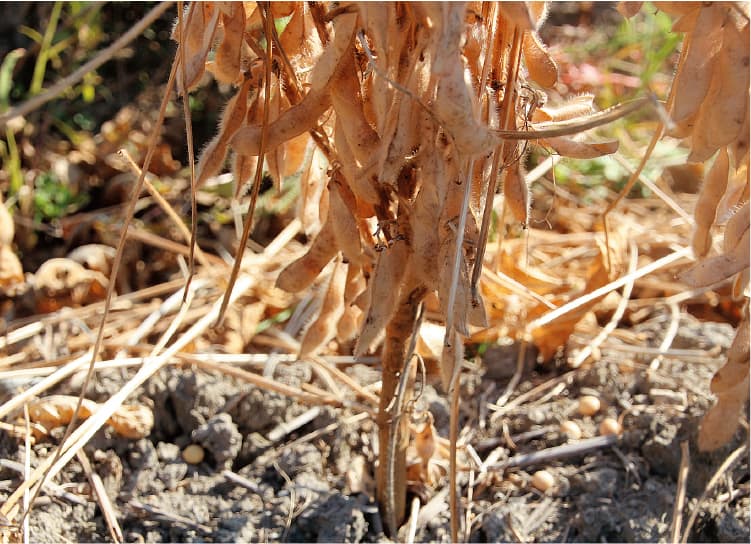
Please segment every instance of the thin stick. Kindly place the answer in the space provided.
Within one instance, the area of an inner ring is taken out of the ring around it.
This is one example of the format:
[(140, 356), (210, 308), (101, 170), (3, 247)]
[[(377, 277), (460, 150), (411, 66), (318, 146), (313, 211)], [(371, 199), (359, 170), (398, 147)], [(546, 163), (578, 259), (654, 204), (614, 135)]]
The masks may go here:
[(313, 356), (310, 358), (313, 363), (321, 366), (327, 370), (333, 377), (354, 391), (356, 395), (360, 396), (375, 406), (377, 406), (379, 402), (379, 398), (375, 395), (365, 389), (348, 375), (321, 357)]
[(245, 488), (261, 496), (263, 493), (262, 489), (256, 484), (250, 480), (232, 471), (226, 469), (222, 471), (222, 475), (228, 480), (235, 484)]
[(412, 500), (411, 507), (411, 511), (408, 530), (406, 542), (409, 544), (414, 544), (414, 540), (416, 535), (417, 525), (418, 518), (420, 509), (420, 501), (419, 497), (415, 496)]
[(692, 249), (689, 247), (683, 247), (639, 269), (630, 274), (627, 274), (615, 280), (552, 311), (531, 322), (527, 327), (528, 331), (541, 327), (578, 308), (606, 294), (615, 289), (622, 287), (628, 283), (669, 265), (678, 260), (688, 257), (692, 255)]
[(671, 322), (659, 347), (659, 354), (649, 363), (649, 368), (652, 372), (658, 370), (661, 362), (669, 351), (672, 344), (678, 332), (680, 321), (680, 310), (677, 303), (673, 301), (669, 301), (668, 304), (671, 311)]
[[(76, 451), (85, 445), (97, 431), (138, 387), (205, 331), (217, 317), (219, 309), (218, 300), (206, 315), (187, 330), (168, 348), (157, 357), (144, 359), (144, 363), (135, 375), (127, 382), (90, 417), (71, 433), (69, 441), (63, 441), (55, 454), (44, 459), (32, 474), (30, 479), (19, 486), (0, 508), (0, 513), (7, 516), (11, 511), (15, 512), (17, 502), (24, 492), (38, 481), (36, 494), (45, 482), (45, 477), (52, 478), (61, 470), (74, 455)], [(256, 284), (257, 278), (242, 274), (231, 294), (230, 302), (234, 302)], [(79, 405), (75, 410), (80, 411), (80, 401), (83, 397), (79, 397)]]
[[(149, 179), (145, 177), (143, 182), (149, 193), (172, 221), (185, 239), (190, 245), (193, 241), (191, 233), (185, 225), (183, 221), (174, 209), (153, 185)], [(120, 156), (124, 158), (126, 162), (133, 172), (139, 177), (145, 174), (138, 166), (132, 158), (127, 150), (123, 148), (118, 152)], [(199, 247), (198, 249), (196, 256), (203, 266), (211, 268), (211, 265)], [(192, 258), (192, 246), (189, 251), (189, 254)]]
[(80, 81), (89, 73), (108, 61), (128, 44), (142, 34), (144, 30), (172, 6), (173, 2), (167, 1), (157, 5), (121, 37), (67, 77), (60, 80), (44, 93), (35, 96), (0, 115), (0, 127), (4, 127), (9, 121), (17, 117), (23, 116), (37, 109)]
[[(484, 209), (480, 232), (478, 239), (477, 253), (470, 283), (472, 292), (473, 303), (479, 303), (477, 291), (482, 271), (494, 203), (496, 184), (505, 166), (512, 147), (504, 142), (494, 152), (491, 175), (487, 187)], [(518, 28), (514, 28), (508, 75), (509, 82), (507, 88), (511, 89), (515, 88), (521, 59), (522, 33)], [(508, 129), (515, 125), (516, 108), (515, 93), (508, 92), (504, 94), (501, 110), (504, 116), (502, 124), (502, 129)], [(498, 21), (494, 17), (493, 24), (493, 32)], [(488, 39), (491, 43), (495, 40), (492, 34)], [(485, 80), (483, 79), (480, 88), (485, 88)], [(499, 169), (502, 159), (503, 165)], [(482, 72), (486, 75), (484, 67)]]
[[(411, 340), (411, 343), (402, 371), (396, 394), (391, 403), (390, 412), (391, 416), (387, 457), (387, 469), (385, 517), (390, 534), (396, 535), (398, 530), (396, 519), (396, 491), (395, 476), (396, 452), (399, 435), (399, 425), (404, 414), (404, 401), (412, 372), (412, 352), (414, 348), (412, 345), (416, 340), (419, 329), (419, 318)], [(419, 315), (423, 315), (422, 309)]]
[[(641, 175), (654, 150), (656, 145), (661, 138), (665, 130), (665, 120), (663, 116), (659, 116), (659, 121), (656, 130), (636, 169), (632, 173), (628, 181), (615, 200), (610, 203), (602, 215), (602, 221), (607, 247), (610, 247), (609, 242), (608, 217), (611, 212), (618, 204), (631, 190)], [(686, 58), (690, 43), (693, 33), (687, 33), (682, 46), (677, 68), (675, 73), (680, 73)], [(666, 110), (671, 110), (677, 89), (675, 83), (676, 79), (674, 77), (666, 103)], [(608, 270), (611, 266), (610, 257), (610, 253), (606, 252)]]
[(662, 190), (642, 172), (637, 172), (625, 158), (619, 152), (611, 156), (617, 162), (628, 172), (632, 175), (636, 174), (639, 181), (640, 181), (664, 202), (674, 211), (689, 225), (693, 226), (695, 222), (694, 218), (685, 210), (672, 198)]
[[(265, 25), (266, 46), (263, 123), (259, 145), (259, 150), (251, 198), (242, 233), (225, 294), (217, 321), (217, 326), (222, 324), (228, 305), (229, 294), (238, 276), (240, 268), (252, 225), (258, 196), (262, 179), (263, 165), (265, 157), (270, 110), (269, 112), (272, 69), (272, 16), (270, 6), (270, 2), (266, 2)], [(259, 3), (259, 12), (264, 16)]]
[(730, 454), (720, 466), (710, 479), (698, 500), (688, 520), (680, 541), (685, 544), (688, 540), (689, 535), (694, 523), (710, 492), (723, 476), (739, 459), (746, 449), (746, 445), (744, 444)]
[[(24, 457), (23, 476), (25, 482), (30, 477), (31, 471), (31, 442), (30, 419), (28, 407), (28, 404), (24, 403), (24, 420), (25, 424), (24, 447), (25, 445)], [(24, 518), (23, 525), (23, 542), (26, 543), (30, 542), (30, 520), (28, 516)], [(29, 506), (29, 494), (28, 489), (24, 492), (23, 501), (23, 506), (24, 510), (28, 510)]]
[[(60, 485), (50, 482), (46, 482), (43, 491), (48, 495), (63, 499), (73, 504), (84, 506), (88, 504), (88, 501), (80, 496), (70, 492)], [(13, 471), (22, 475), (23, 476), (25, 472), (24, 464), (13, 461), (9, 459), (0, 459), (0, 467)]]
[(264, 377), (247, 371), (219, 363), (204, 361), (186, 355), (183, 357), (191, 360), (198, 367), (221, 372), (225, 374), (253, 384), (258, 387), (266, 390), (275, 392), (294, 399), (302, 403), (316, 405), (329, 405), (337, 407), (343, 406), (343, 402), (336, 398), (324, 393), (320, 395), (308, 393), (302, 390)]
[(686, 491), (690, 460), (689, 445), (686, 440), (680, 443), (681, 449), (681, 460), (678, 475), (677, 487), (670, 533), (671, 537), (669, 542), (679, 542), (681, 530), (683, 508), (686, 495)]
[[(54, 466), (62, 457), (63, 448), (69, 438), (78, 419), (85, 392), (88, 388), (93, 374), (95, 364), (101, 348), (106, 320), (110, 309), (114, 292), (115, 280), (118, 274), (124, 252), (127, 231), (134, 215), (135, 207), (142, 189), (147, 171), (156, 148), (156, 143), (160, 133), (169, 100), (174, 84), (178, 64), (177, 58), (173, 64), (161, 105), (157, 121), (152, 132), (143, 168), (135, 185), (131, 198), (125, 211), (122, 230), (112, 267), (106, 293), (104, 309), (94, 346), (91, 352), (91, 359), (88, 370), (83, 382), (77, 405), (63, 438), (54, 455), (55, 459), (50, 464)], [(29, 513), (46, 477), (46, 473), (42, 478), (42, 482), (37, 487), (31, 502), (30, 508), (24, 511), (23, 518)]]
[[(198, 214), (197, 209), (194, 143), (193, 139), (192, 118), (189, 103), (189, 93), (187, 87), (186, 61), (185, 48), (179, 48), (181, 68), (181, 73), (183, 112), (186, 125), (186, 135), (191, 176), (190, 180), (191, 194), (191, 227), (189, 265), (190, 272), (184, 290), (183, 302), (185, 302), (192, 279), (195, 273), (195, 262), (194, 255), (196, 247), (197, 225)], [(197, 4), (191, 3), (189, 10), (187, 23), (184, 28), (182, 19), (183, 9), (183, 0), (178, 0), (178, 25), (183, 36), (183, 31), (189, 27)]]
[(131, 508), (144, 511), (156, 517), (161, 518), (170, 523), (176, 523), (199, 530), (207, 534), (212, 533), (212, 528), (203, 524), (197, 523), (187, 517), (181, 516), (157, 507), (143, 503), (135, 499), (131, 499), (127, 504)]
[(498, 471), (513, 467), (519, 467), (547, 463), (551, 461), (577, 455), (581, 455), (590, 451), (603, 448), (615, 444), (618, 440), (617, 435), (605, 435), (582, 440), (572, 443), (554, 447), (543, 450), (525, 454), (516, 455), (505, 461), (486, 466), (487, 471)]
[(82, 449), (76, 452), (77, 458), (89, 480), (91, 487), (98, 502), (111, 536), (115, 543), (122, 543), (124, 539), (121, 529), (118, 522), (116, 513), (107, 493), (101, 478), (93, 469), (87, 455)]
[(312, 421), (321, 414), (321, 410), (319, 406), (315, 406), (302, 413), (302, 414), (288, 421), (283, 421), (281, 422), (267, 433), (267, 439), (273, 443), (279, 442), (284, 437)]
[(514, 140), (519, 141), (551, 138), (572, 135), (613, 122), (642, 108), (653, 103), (651, 97), (643, 97), (621, 103), (583, 118), (576, 118), (568, 121), (552, 122), (536, 124), (531, 125), (531, 129), (522, 131), (510, 130), (492, 130), (492, 132), (502, 140)]
[(573, 368), (577, 368), (583, 364), (599, 347), (617, 327), (625, 312), (631, 295), (634, 284), (634, 280), (632, 275), (635, 270), (638, 263), (638, 249), (633, 239), (630, 243), (630, 257), (628, 273), (627, 277), (633, 278), (625, 286), (621, 298), (617, 307), (606, 326), (600, 331), (598, 335), (587, 344), (576, 356), (569, 364)]
[(499, 398), (496, 403), (499, 405), (505, 405), (508, 400), (515, 390), (521, 379), (525, 366), (526, 355), (527, 351), (528, 340), (525, 336), (521, 341), (517, 343), (518, 348), (516, 366), (515, 371), (505, 389), (503, 394)]
[(535, 397), (539, 394), (557, 385), (557, 384), (565, 382), (574, 376), (579, 371), (576, 369), (568, 372), (541, 384), (515, 398), (506, 404), (501, 405), (497, 403), (489, 406), (490, 409), (496, 411), (494, 416), (499, 417), (510, 410)]

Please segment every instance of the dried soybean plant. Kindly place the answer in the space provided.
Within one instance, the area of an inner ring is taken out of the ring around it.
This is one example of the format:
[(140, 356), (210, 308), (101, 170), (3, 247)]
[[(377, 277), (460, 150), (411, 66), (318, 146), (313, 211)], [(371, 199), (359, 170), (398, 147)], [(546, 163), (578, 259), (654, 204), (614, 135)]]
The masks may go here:
[[(658, 7), (677, 17), (673, 29), (687, 33), (673, 85), (674, 100), (670, 114), (675, 125), (668, 133), (674, 137), (690, 138), (689, 162), (711, 162), (696, 204), (692, 247), (698, 262), (683, 274), (681, 279), (693, 287), (710, 286), (728, 280), (732, 281), (732, 294), (743, 306), (743, 317), (728, 353), (725, 365), (717, 371), (709, 387), (718, 399), (703, 420), (699, 436), (699, 448), (713, 450), (727, 443), (733, 436), (749, 399), (749, 62), (749, 16), (747, 3), (716, 2), (707, 4), (657, 3)], [(722, 241), (714, 244), (713, 228), (724, 225)]]
[[(302, 337), (302, 356), (311, 356), (332, 340), (352, 342), (357, 356), (380, 349), (383, 375), (378, 418), (379, 442), (377, 493), (387, 530), (393, 537), (404, 518), (409, 418), (404, 416), (412, 396), (415, 368), (410, 361), (421, 307), (426, 303), (443, 319), (446, 333), (440, 367), (444, 387), (452, 393), (452, 484), (455, 488), (458, 379), (463, 353), (462, 339), (472, 326), (487, 325), (479, 281), (496, 189), (502, 187), (512, 219), (526, 225), (531, 201), (521, 162), (529, 139), (569, 157), (588, 158), (616, 151), (617, 142), (587, 143), (569, 136), (602, 124), (644, 105), (643, 99), (595, 114), (591, 96), (580, 97), (562, 107), (547, 106), (543, 89), (556, 84), (558, 68), (536, 34), (546, 10), (544, 2), (464, 3), (262, 3), (198, 2), (186, 9), (172, 35), (185, 49), (185, 73), (177, 75), (183, 94), (200, 84), (206, 72), (237, 90), (223, 112), (218, 133), (201, 154), (196, 173), (199, 186), (220, 171), (229, 155), (238, 198), (250, 188), (253, 197), (244, 230), (247, 236), (264, 166), (278, 187), (286, 174), (302, 171), (298, 214), (311, 241), (306, 253), (282, 270), (276, 286), (294, 293), (318, 283), (319, 310)], [(452, 535), (457, 538), (456, 496), (452, 493)]]

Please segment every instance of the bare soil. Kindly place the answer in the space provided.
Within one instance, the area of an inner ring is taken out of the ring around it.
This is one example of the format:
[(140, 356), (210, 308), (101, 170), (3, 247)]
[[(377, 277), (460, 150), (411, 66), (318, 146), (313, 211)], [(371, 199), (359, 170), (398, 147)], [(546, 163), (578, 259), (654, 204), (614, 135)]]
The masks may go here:
[[(673, 348), (704, 351), (708, 357), (701, 362), (666, 359), (655, 372), (644, 369), (650, 358), (620, 355), (610, 350), (594, 365), (574, 371), (554, 365), (538, 366), (532, 357), (511, 399), (553, 379), (561, 383), (498, 416), (488, 407), (504, 390), (516, 366), (515, 346), (488, 350), (482, 364), (466, 373), (463, 385), (463, 437), (484, 461), (491, 453), (500, 464), (516, 455), (547, 450), (568, 441), (558, 430), (561, 421), (576, 420), (586, 437), (596, 436), (598, 423), (607, 415), (622, 418), (624, 431), (614, 446), (481, 475), (464, 471), (461, 475), (464, 511), (470, 508), (469, 542), (653, 542), (669, 540), (681, 455), (680, 442), (688, 440), (691, 447), (686, 506), (681, 514), (684, 527), (691, 511), (701, 509), (689, 536), (689, 541), (744, 542), (749, 541), (749, 462), (744, 455), (699, 506), (697, 501), (714, 472), (731, 451), (748, 441), (747, 430), (739, 431), (733, 443), (709, 455), (695, 450), (697, 423), (711, 401), (704, 392), (733, 335), (731, 326), (683, 317)], [(85, 448), (116, 509), (126, 542), (231, 542), (235, 541), (370, 542), (386, 540), (373, 498), (372, 478), (377, 449), (375, 426), (371, 418), (346, 409), (321, 408), (309, 423), (280, 437), (271, 430), (312, 408), (230, 378), (188, 367), (168, 367), (148, 381), (133, 400), (154, 405), (156, 424), (150, 437), (136, 441), (117, 437), (106, 427)], [(81, 466), (74, 460), (56, 481), (81, 503), (44, 493), (31, 514), (31, 540), (36, 542), (111, 541), (108, 529)], [(422, 502), (415, 540), (449, 542), (446, 472), (435, 488), (413, 487)], [(438, 384), (426, 384), (415, 409), (430, 409), (441, 436), (448, 435), (448, 406)], [(656, 314), (630, 331), (644, 339), (646, 346), (657, 346), (669, 319), (665, 314)], [(89, 397), (103, 401), (129, 377), (119, 370), (99, 376)], [(311, 369), (299, 363), (277, 365), (274, 378), (295, 386), (311, 380)], [(576, 413), (576, 398), (594, 391), (604, 406), (593, 418)], [(4, 436), (0, 445), (0, 458), (23, 462), (23, 444)], [(530, 485), (531, 475), (542, 468), (554, 474), (554, 489), (542, 494)], [(377, 369), (360, 363), (345, 370), (363, 386), (376, 381)], [(181, 458), (181, 449), (192, 443), (202, 444), (206, 455), (201, 463), (192, 466)], [(1, 500), (20, 484), (20, 475), (3, 467)], [(58, 434), (33, 446), (32, 460), (47, 456)], [(75, 378), (57, 388), (57, 393), (77, 394)], [(473, 483), (471, 500), (466, 500), (469, 481)]]

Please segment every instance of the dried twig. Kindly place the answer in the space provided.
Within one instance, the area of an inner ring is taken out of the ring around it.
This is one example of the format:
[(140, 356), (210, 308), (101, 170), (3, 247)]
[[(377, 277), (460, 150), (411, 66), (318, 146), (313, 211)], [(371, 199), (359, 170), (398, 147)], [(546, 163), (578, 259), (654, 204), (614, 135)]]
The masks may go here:
[[(577, 368), (590, 357), (616, 328), (624, 314), (630, 298), (634, 283), (633, 277), (625, 286), (621, 298), (617, 307), (611, 318), (607, 324), (594, 339), (593, 339), (581, 350), (576, 355), (573, 360), (569, 363), (571, 367)], [(638, 249), (632, 240), (630, 243), (630, 255), (628, 273), (626, 277), (632, 277), (638, 263)]]
[[(44, 480), (40, 481), (44, 473), (52, 477), (60, 471), (74, 455), (76, 451), (85, 445), (133, 391), (156, 372), (208, 328), (218, 315), (220, 303), (216, 302), (208, 313), (185, 332), (168, 348), (158, 356), (144, 359), (144, 364), (134, 376), (116, 393), (100, 407), (98, 411), (85, 421), (74, 431), (70, 433), (70, 438), (62, 443), (56, 453), (43, 460), (27, 481), (17, 488), (0, 508), (1, 514), (12, 517), (17, 509), (17, 502), (25, 490), (36, 484), (36, 494)], [(256, 283), (256, 277), (241, 275), (229, 299), (232, 303)], [(81, 411), (79, 405), (75, 412)]]
[(683, 508), (686, 495), (686, 489), (690, 462), (689, 445), (686, 440), (681, 443), (681, 460), (678, 475), (677, 487), (670, 532), (671, 537), (670, 542), (679, 542), (679, 538), (681, 533), (681, 528), (683, 516)]
[(83, 450), (79, 450), (76, 455), (78, 460), (81, 464), (85, 473), (88, 478), (94, 494), (102, 512), (111, 535), (114, 542), (119, 543), (124, 541), (122, 531), (117, 520), (117, 514), (108, 496), (103, 482), (101, 478), (93, 469), (87, 455)]
[(719, 481), (726, 472), (739, 460), (741, 456), (746, 450), (746, 445), (744, 444), (732, 452), (718, 468), (710, 479), (698, 500), (689, 518), (681, 538), (680, 542), (685, 544), (688, 540), (689, 535), (695, 521), (704, 505), (709, 493)]
[(487, 471), (498, 471), (513, 467), (521, 467), (536, 464), (542, 464), (568, 457), (580, 455), (587, 453), (593, 450), (604, 448), (617, 443), (618, 439), (617, 435), (604, 435), (578, 441), (526, 454), (521, 454), (514, 456), (503, 462), (491, 464), (486, 466)]
[(557, 319), (563, 315), (608, 293), (613, 290), (623, 286), (628, 283), (669, 265), (683, 258), (689, 257), (692, 253), (691, 247), (683, 247), (637, 270), (630, 274), (627, 274), (550, 312), (531, 322), (527, 327), (528, 331), (541, 327)]

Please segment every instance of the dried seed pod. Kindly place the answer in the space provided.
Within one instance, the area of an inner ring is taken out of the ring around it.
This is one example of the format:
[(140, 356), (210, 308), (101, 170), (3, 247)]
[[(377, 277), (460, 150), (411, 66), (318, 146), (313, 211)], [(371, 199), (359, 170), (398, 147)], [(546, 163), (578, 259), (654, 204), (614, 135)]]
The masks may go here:
[(594, 112), (594, 95), (589, 93), (585, 93), (573, 97), (559, 104), (552, 104), (548, 103), (535, 109), (532, 116), (532, 121), (536, 123), (564, 121), (588, 115)]
[(330, 213), (321, 229), (308, 250), (306, 254), (286, 267), (279, 275), (276, 282), (277, 287), (291, 293), (298, 292), (311, 285), (323, 269), (334, 257), (338, 251), (335, 240), (336, 239)]
[(361, 356), (371, 349), (373, 343), (382, 332), (384, 327), (396, 312), (404, 275), (409, 266), (409, 248), (405, 241), (397, 241), (390, 247), (385, 248), (380, 252), (370, 284), (371, 295), (370, 300), (370, 306), (354, 351), (356, 357)]
[(556, 63), (540, 40), (536, 32), (525, 32), (522, 47), (523, 54), (530, 78), (544, 88), (551, 88), (555, 86), (558, 78), (558, 69)]
[(173, 30), (172, 38), (180, 43), (184, 50), (185, 66), (178, 71), (177, 80), (178, 94), (184, 95), (183, 83), (184, 79), (188, 91), (193, 89), (199, 82), (205, 71), (206, 61), (209, 52), (218, 26), (220, 11), (211, 3), (206, 3), (186, 6), (184, 15), (182, 19), (183, 29), (176, 25)]
[(747, 373), (745, 378), (734, 386), (720, 393), (716, 393), (717, 402), (705, 415), (700, 425), (698, 440), (699, 451), (713, 451), (728, 443), (733, 437), (739, 425), (740, 415), (748, 404), (749, 394), (749, 378)]
[(710, 157), (716, 149), (734, 141), (739, 134), (744, 124), (749, 100), (749, 25), (740, 33), (734, 24), (724, 24), (722, 46), (717, 56), (717, 61), (713, 71), (711, 84), (701, 108), (697, 119), (692, 141), (692, 150), (688, 161), (700, 162)]
[(222, 39), (216, 50), (215, 60), (212, 65), (214, 75), (218, 81), (225, 83), (235, 83), (240, 76), (241, 57), (246, 19), (245, 14), (245, 6), (241, 3), (227, 3), (222, 8), (221, 19), (223, 30)]
[(224, 163), (230, 142), (233, 137), (242, 126), (245, 121), (248, 108), (248, 94), (253, 80), (247, 79), (235, 95), (229, 100), (222, 116), (219, 132), (203, 151), (200, 156), (196, 170), (196, 186), (201, 187), (208, 178), (217, 174)]
[[(471, 83), (466, 77), (462, 61), (461, 46), (463, 39), (465, 4), (441, 4), (433, 5), (425, 3), (421, 7), (436, 24), (436, 31), (441, 32), (435, 47), (432, 75), (437, 84), (434, 112), (441, 122), (445, 130), (451, 134), (458, 153), (472, 156), (486, 152), (496, 144), (495, 138), (485, 126), (477, 120), (476, 103)], [(531, 19), (527, 27), (532, 28)]]
[(341, 123), (338, 128), (342, 130), (354, 155), (354, 160), (362, 166), (369, 164), (374, 158), (380, 143), (380, 138), (365, 117), (362, 105), (362, 99), (358, 77), (355, 69), (354, 58), (351, 53), (346, 55), (334, 76), (331, 86), (331, 96), (333, 106), (338, 118), (346, 119), (346, 123)]
[[(272, 149), (316, 127), (319, 119), (331, 106), (330, 94), (325, 90), (312, 90), (305, 95), (301, 102), (287, 109), (273, 122), (269, 123), (266, 134), (266, 149)], [(256, 125), (241, 127), (229, 141), (230, 146), (239, 153), (247, 155), (258, 155), (260, 151), (260, 144), (263, 127)]]
[(354, 197), (348, 189), (340, 173), (335, 173), (332, 177), (333, 182), (330, 187), (329, 212), (331, 219), (333, 231), (335, 235), (337, 246), (342, 252), (347, 261), (351, 263), (360, 263), (363, 258), (363, 254), (359, 231), (353, 215), (357, 211)]
[(718, 155), (704, 182), (696, 203), (695, 212), (695, 225), (692, 243), (694, 253), (698, 258), (707, 255), (711, 246), (711, 228), (715, 221), (715, 215), (721, 198), (725, 191), (727, 185), (729, 164), (727, 149), (723, 148)]
[(348, 342), (355, 338), (361, 327), (364, 314), (360, 308), (354, 304), (350, 304), (345, 306), (343, 313), (337, 324), (336, 335), (336, 339), (340, 344)]
[(565, 137), (554, 137), (541, 140), (541, 144), (551, 147), (560, 155), (566, 157), (582, 159), (590, 159), (614, 153), (618, 150), (619, 142), (616, 140), (594, 143), (595, 142), (581, 142), (573, 138)]
[(680, 280), (694, 287), (704, 287), (732, 277), (749, 266), (749, 226), (745, 224), (745, 230), (734, 248), (722, 255), (701, 261), (679, 275)]
[(505, 204), (511, 211), (515, 219), (524, 225), (528, 225), (530, 206), (531, 205), (529, 188), (524, 175), (518, 162), (511, 165), (504, 170), (503, 185), (503, 192), (505, 200)]
[(527, 3), (523, 1), (503, 1), (499, 6), (503, 17), (513, 25), (517, 26), (521, 30), (532, 30), (536, 28), (535, 20)]
[(738, 133), (736, 140), (731, 142), (729, 146), (734, 167), (738, 170), (745, 164), (748, 164), (749, 150), (749, 138), (751, 135), (751, 130), (749, 124), (749, 103), (747, 103), (745, 111), (743, 124)]
[[(70, 423), (79, 400), (76, 396), (60, 395), (52, 395), (29, 402), (29, 415), (31, 420), (42, 425), (49, 430)], [(149, 435), (153, 426), (154, 421), (152, 412), (148, 407), (140, 405), (123, 405), (118, 408), (108, 421), (116, 433), (127, 438), (139, 439)], [(84, 398), (79, 411), (79, 418), (84, 419), (89, 417), (99, 409), (99, 405), (95, 402)]]
[(713, 76), (712, 68), (714, 60), (722, 45), (722, 23), (729, 8), (719, 3), (713, 3), (708, 5), (704, 4), (698, 14), (698, 18), (688, 45), (688, 51), (684, 64), (676, 75), (673, 85), (677, 90), (672, 113), (673, 122), (680, 123), (698, 111), (709, 89)]
[(335, 336), (337, 324), (343, 313), (344, 309), (343, 297), (346, 284), (347, 266), (338, 258), (335, 262), (331, 274), (324, 291), (319, 314), (306, 331), (301, 341), (300, 358), (304, 358), (317, 353), (319, 349)]

